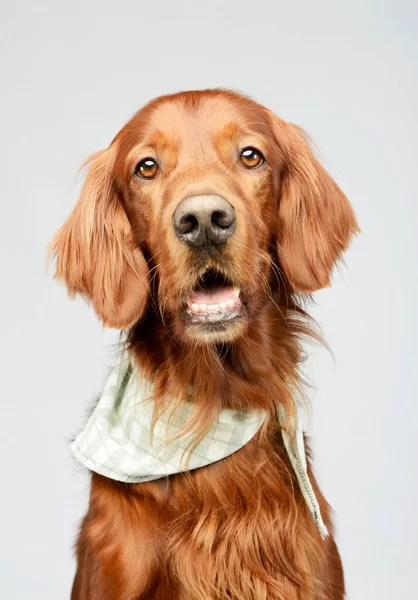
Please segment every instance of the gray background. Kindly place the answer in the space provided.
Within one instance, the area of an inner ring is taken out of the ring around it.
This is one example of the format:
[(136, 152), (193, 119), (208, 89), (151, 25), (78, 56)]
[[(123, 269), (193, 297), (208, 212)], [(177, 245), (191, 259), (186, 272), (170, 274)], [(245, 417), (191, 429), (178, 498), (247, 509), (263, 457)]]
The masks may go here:
[(257, 1), (206, 2), (25, 1), (1, 3), (1, 264), (2, 278), (1, 311), (2, 426), (0, 439), (2, 472), (0, 553), (1, 597), (9, 599), (53, 600), (68, 598), (74, 567), (71, 548), (87, 500), (87, 477), (77, 471), (68, 451), (68, 438), (78, 429), (112, 362), (117, 333), (103, 330), (90, 309), (80, 300), (72, 303), (44, 267), (46, 245), (76, 201), (79, 185), (74, 175), (85, 156), (106, 146), (131, 114), (153, 96), (182, 89), (223, 86), (245, 91), (287, 119), (304, 126), (316, 142), (328, 168), (353, 202), (363, 232), (346, 255), (347, 267), (335, 276), (333, 288), (318, 293), (312, 310), (335, 354), (335, 362), (325, 350), (313, 349), (306, 369), (314, 386), (312, 433), (320, 482), (336, 513), (339, 543), (345, 566), (351, 600), (415, 599), (418, 525), (417, 448), (417, 178), (417, 11), (411, 2), (321, 2)]

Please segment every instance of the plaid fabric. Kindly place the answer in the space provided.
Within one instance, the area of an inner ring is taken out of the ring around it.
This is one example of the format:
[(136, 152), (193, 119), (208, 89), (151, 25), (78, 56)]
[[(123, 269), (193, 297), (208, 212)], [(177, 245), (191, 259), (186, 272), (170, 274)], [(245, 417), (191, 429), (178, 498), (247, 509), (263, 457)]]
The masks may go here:
[[(90, 470), (118, 481), (135, 483), (151, 481), (174, 474), (206, 466), (223, 459), (237, 451), (253, 438), (265, 420), (265, 413), (261, 411), (237, 411), (225, 409), (220, 412), (213, 426), (196, 447), (191, 446), (192, 439), (181, 431), (194, 415), (194, 405), (190, 402), (184, 402), (174, 411), (167, 410), (156, 422), (151, 436), (151, 429), (154, 407), (152, 384), (144, 380), (130, 364), (129, 359), (122, 358), (113, 370), (106, 384), (102, 395), (85, 427), (71, 444), (70, 448), (76, 459)], [(304, 452), (302, 428), (300, 424), (295, 445), (284, 435), (285, 445), (308, 506), (323, 537), (328, 534), (322, 521), (317, 501), (306, 472), (306, 458)]]
[(175, 411), (167, 411), (156, 421), (151, 438), (151, 427), (154, 408), (151, 385), (133, 372), (128, 360), (121, 360), (112, 372), (97, 406), (83, 431), (79, 434), (71, 445), (71, 449), (76, 458), (89, 469), (119, 481), (130, 482), (141, 482), (155, 480), (172, 474), (205, 466), (218, 461), (234, 453), (247, 443), (257, 433), (265, 418), (265, 414), (260, 411), (247, 412), (243, 411), (222, 410), (209, 432), (190, 453), (191, 438), (189, 434), (175, 438), (194, 414), (194, 405), (186, 401)]

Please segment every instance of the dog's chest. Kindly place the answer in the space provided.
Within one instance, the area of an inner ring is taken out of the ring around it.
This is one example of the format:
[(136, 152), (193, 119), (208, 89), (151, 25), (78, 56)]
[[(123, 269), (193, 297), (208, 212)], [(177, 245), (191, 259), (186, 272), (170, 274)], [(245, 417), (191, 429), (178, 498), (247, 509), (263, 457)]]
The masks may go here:
[[(115, 529), (115, 520), (121, 521), (117, 539), (111, 541), (114, 556), (122, 557), (127, 573), (135, 563), (131, 553), (135, 552), (140, 563), (145, 555), (153, 558), (152, 572), (171, 573), (172, 595), (166, 596), (175, 599), (182, 588), (200, 590), (196, 597), (186, 597), (191, 600), (222, 598), (254, 600), (280, 598), (299, 598), (294, 578), (313, 578), (321, 567), (321, 552), (312, 560), (312, 546), (323, 546), (318, 530), (310, 517), (283, 445), (276, 446), (274, 453), (258, 447), (255, 440), (240, 451), (223, 461), (185, 475), (173, 476), (168, 483), (161, 480), (146, 484), (134, 485), (117, 484), (108, 480), (106, 484), (112, 486), (113, 506), (116, 493), (120, 511), (101, 516), (108, 525), (108, 534)], [(112, 555), (107, 544), (108, 558)]]

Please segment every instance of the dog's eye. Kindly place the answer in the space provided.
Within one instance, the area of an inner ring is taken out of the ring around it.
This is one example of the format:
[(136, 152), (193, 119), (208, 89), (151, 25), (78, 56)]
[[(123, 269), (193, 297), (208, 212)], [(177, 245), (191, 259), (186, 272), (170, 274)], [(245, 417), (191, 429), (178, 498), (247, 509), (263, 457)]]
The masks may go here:
[(154, 159), (150, 158), (146, 158), (138, 163), (135, 169), (135, 174), (140, 177), (144, 179), (152, 179), (156, 176), (158, 169), (158, 165)]
[(254, 169), (260, 167), (264, 161), (264, 157), (260, 151), (253, 147), (248, 147), (243, 149), (240, 155), (240, 159), (242, 163), (246, 168), (250, 169)]

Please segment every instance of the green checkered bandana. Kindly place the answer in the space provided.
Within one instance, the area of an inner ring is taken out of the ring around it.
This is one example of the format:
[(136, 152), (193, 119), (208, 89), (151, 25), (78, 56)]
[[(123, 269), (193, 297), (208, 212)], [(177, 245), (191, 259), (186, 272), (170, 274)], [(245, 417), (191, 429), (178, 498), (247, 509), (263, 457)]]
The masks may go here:
[[(111, 373), (101, 397), (85, 427), (72, 443), (70, 447), (77, 460), (92, 471), (118, 481), (136, 483), (155, 480), (174, 474), (206, 466), (223, 459), (237, 451), (253, 438), (265, 420), (265, 412), (223, 409), (209, 431), (197, 445), (192, 445), (190, 435), (183, 432), (183, 428), (195, 415), (195, 405), (191, 402), (183, 402), (173, 411), (168, 410), (157, 419), (152, 430), (152, 420), (154, 411), (153, 390), (152, 384), (144, 380), (130, 364), (129, 359), (122, 358)], [(304, 496), (323, 537), (328, 533), (322, 521), (318, 504), (307, 475), (302, 430), (300, 425), (296, 441), (293, 445), (287, 435), (283, 433), (284, 442)]]

